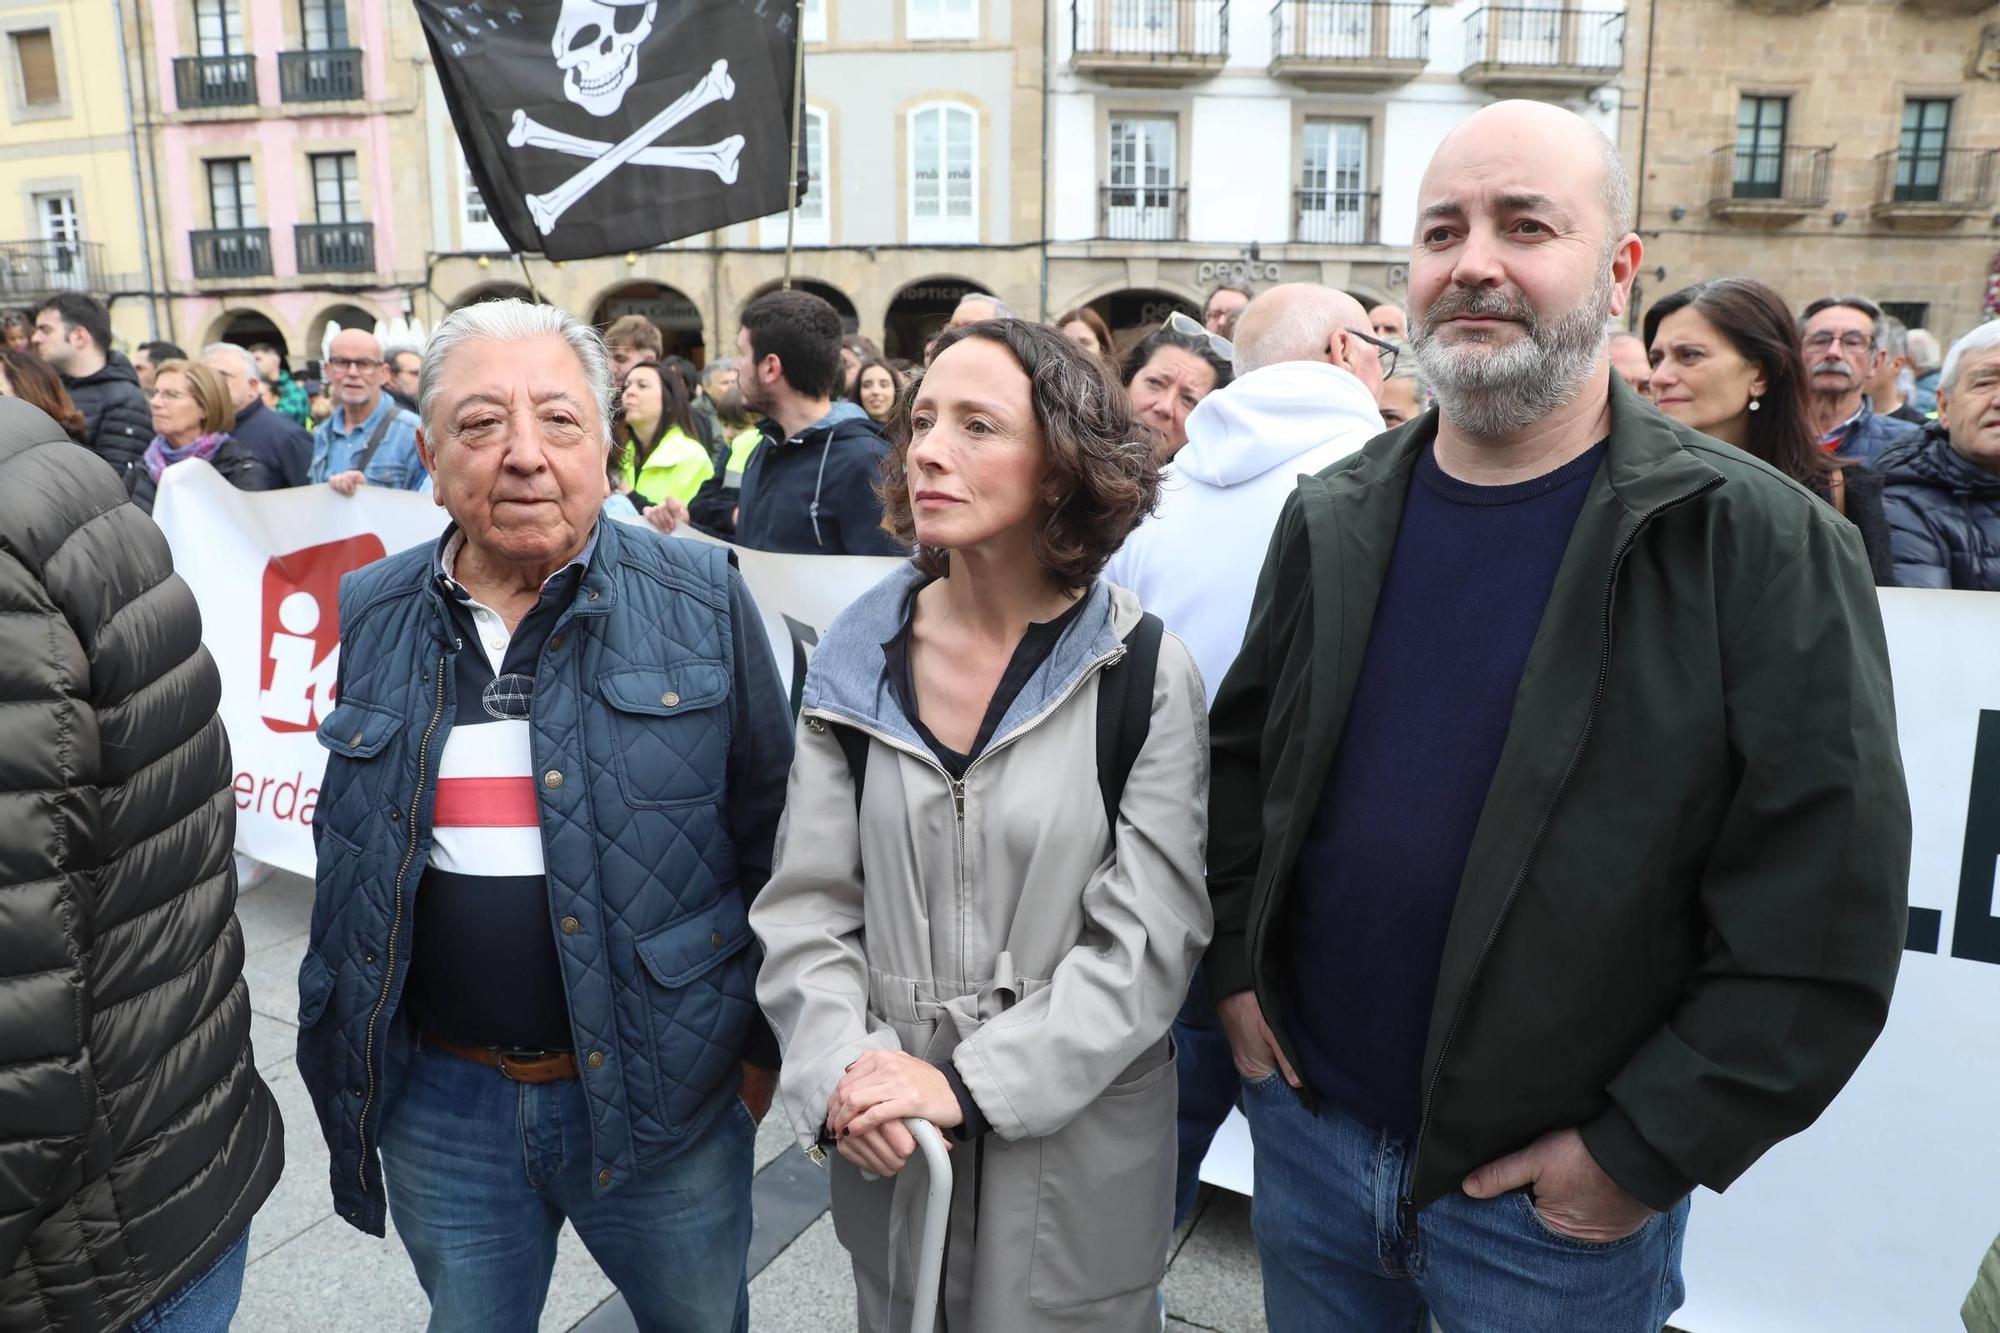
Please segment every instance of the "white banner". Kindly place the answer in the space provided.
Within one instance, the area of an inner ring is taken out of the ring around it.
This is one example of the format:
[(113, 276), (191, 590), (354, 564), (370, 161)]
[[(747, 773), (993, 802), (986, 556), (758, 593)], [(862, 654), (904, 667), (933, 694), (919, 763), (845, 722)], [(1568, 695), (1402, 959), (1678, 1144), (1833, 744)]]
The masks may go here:
[[(1955, 1328), (1957, 1308), (2000, 1225), (2000, 1139), (1993, 1116), (2000, 1099), (2000, 671), (2000, 595), (1884, 590), (1881, 597), (1895, 673), (1900, 730), (1915, 822), (1910, 941), (1886, 1031), (1854, 1079), (1816, 1126), (1774, 1149), (1723, 1197), (1702, 1191), (1694, 1202), (1686, 1251), (1687, 1305), (1673, 1322), (1693, 1333), (1833, 1332)], [(312, 731), (331, 703), (340, 573), (438, 535), (444, 516), (427, 498), (369, 488), (346, 500), (322, 486), (258, 494), (238, 492), (204, 464), (187, 464), (167, 472), (156, 514), (204, 616), (204, 637), (222, 672), (222, 711), (233, 745), (240, 852), (303, 874), (312, 874), (311, 811), (325, 760)], [(894, 559), (779, 555), (738, 549), (737, 556), (788, 686), (834, 615), (896, 565)], [(1204, 1175), (1248, 1190), (1247, 1135), (1220, 1138)]]

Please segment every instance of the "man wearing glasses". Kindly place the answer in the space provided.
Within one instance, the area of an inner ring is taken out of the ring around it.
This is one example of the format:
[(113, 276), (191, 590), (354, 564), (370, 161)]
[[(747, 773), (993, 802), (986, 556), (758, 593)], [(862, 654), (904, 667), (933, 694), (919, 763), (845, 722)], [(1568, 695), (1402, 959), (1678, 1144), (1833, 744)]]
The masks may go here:
[(1876, 413), (1865, 391), (1885, 355), (1881, 343), (1881, 309), (1864, 297), (1849, 295), (1820, 298), (1806, 307), (1801, 319), (1801, 332), (1808, 379), (1810, 419), (1825, 450), (1871, 467), (1889, 446), (1913, 440), (1920, 432), (1914, 426)]
[(309, 477), (313, 483), (326, 482), (340, 495), (352, 496), (362, 484), (415, 491), (421, 488), (427, 476), (416, 451), (417, 416), (399, 406), (385, 390), (387, 371), (378, 339), (361, 329), (344, 329), (332, 339), (325, 364), (329, 388), (335, 404), (334, 412), (315, 430)]

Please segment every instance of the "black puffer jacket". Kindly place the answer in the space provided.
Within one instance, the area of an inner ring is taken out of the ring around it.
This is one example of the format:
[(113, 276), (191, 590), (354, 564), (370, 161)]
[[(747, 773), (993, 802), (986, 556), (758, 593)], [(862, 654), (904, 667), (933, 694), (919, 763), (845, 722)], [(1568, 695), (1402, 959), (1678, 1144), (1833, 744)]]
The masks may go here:
[(77, 378), (64, 377), (64, 385), (86, 421), (84, 444), (114, 468), (130, 493), (135, 484), (135, 475), (143, 472), (142, 456), (154, 436), (151, 410), (133, 367), (121, 353), (110, 352), (105, 366), (93, 374)]
[(280, 1115), (253, 1062), (231, 846), (234, 820), (228, 742), (216, 711), (220, 686), (190, 590), (175, 576), (162, 534), (130, 503), (111, 472), (34, 407), (0, 398), (0, 961), (0, 1328), (12, 1333), (101, 1333), (122, 1328), (206, 1268), (237, 1239), (272, 1189), (284, 1164)]
[(1952, 449), (1943, 427), (1933, 423), (1917, 441), (1886, 452), (1876, 465), (1885, 477), (1884, 509), (1890, 526), (1897, 581), (1904, 587), (2000, 591), (2000, 477), (1978, 469)]

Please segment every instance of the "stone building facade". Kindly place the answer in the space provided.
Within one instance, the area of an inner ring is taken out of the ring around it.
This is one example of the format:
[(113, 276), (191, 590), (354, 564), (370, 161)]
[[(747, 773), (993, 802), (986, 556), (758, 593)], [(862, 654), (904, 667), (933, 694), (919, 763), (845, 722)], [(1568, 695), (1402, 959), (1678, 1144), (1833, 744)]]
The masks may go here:
[(1979, 0), (1633, 0), (1627, 31), (1627, 85), (1649, 90), (1626, 103), (1621, 139), (1628, 161), (1639, 163), (1640, 232), (1647, 246), (1634, 322), (1651, 299), (1705, 278), (1742, 274), (1768, 281), (1797, 307), (1820, 295), (1854, 292), (1870, 296), (1947, 342), (1981, 321), (1988, 280), (2000, 240), (2000, 7)]

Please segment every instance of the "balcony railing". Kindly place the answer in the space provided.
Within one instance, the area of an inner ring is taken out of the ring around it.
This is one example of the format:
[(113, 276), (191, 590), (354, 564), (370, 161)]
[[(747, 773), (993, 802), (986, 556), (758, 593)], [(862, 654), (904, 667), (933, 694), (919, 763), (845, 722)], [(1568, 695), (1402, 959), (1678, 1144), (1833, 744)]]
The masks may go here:
[(1623, 62), (1624, 11), (1593, 0), (1559, 6), (1485, 5), (1465, 16), (1465, 63), (1461, 77), (1468, 83), (1518, 88), (1551, 87), (1591, 87), (1618, 74)]
[(1165, 80), (1219, 69), (1228, 56), (1229, 0), (1073, 0), (1072, 15), (1073, 64), (1079, 71)]
[(329, 273), (369, 273), (375, 271), (372, 222), (301, 224), (294, 228), (298, 272), (302, 274)]
[(271, 276), (272, 266), (268, 227), (195, 230), (189, 233), (195, 275), (199, 278), (241, 278)]
[(102, 245), (93, 242), (37, 240), (0, 241), (0, 296), (7, 305), (16, 305), (64, 291), (88, 292), (105, 290)]
[(1295, 242), (1346, 245), (1371, 245), (1380, 243), (1380, 193), (1331, 189), (1303, 190), (1295, 191)]
[(1100, 235), (1108, 239), (1169, 241), (1185, 239), (1187, 192), (1186, 187), (1108, 185), (1101, 188)]
[(1711, 152), (1710, 211), (1720, 215), (1802, 215), (1828, 203), (1828, 178), (1832, 148), (1788, 145), (1768, 148), (1747, 148), (1727, 144)]
[(1420, 69), (1429, 56), (1429, 4), (1416, 0), (1278, 0), (1271, 11), (1273, 66), (1305, 62), (1365, 66), (1408, 61)]
[(254, 56), (247, 54), (175, 57), (174, 66), (177, 106), (182, 109), (256, 105), (257, 95)]
[(319, 51), (289, 51), (279, 53), (278, 66), (281, 101), (294, 103), (361, 99), (363, 95), (361, 50), (349, 48)]
[(1876, 213), (1962, 217), (1991, 207), (1995, 198), (1995, 164), (1999, 149), (1894, 150), (1877, 156)]

